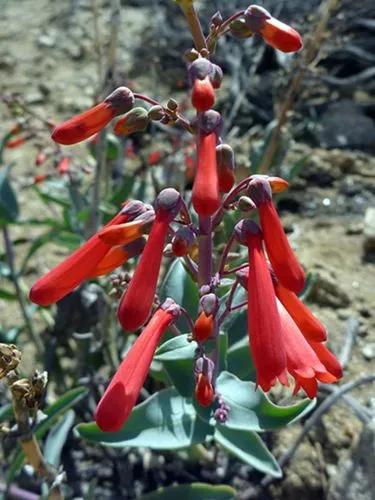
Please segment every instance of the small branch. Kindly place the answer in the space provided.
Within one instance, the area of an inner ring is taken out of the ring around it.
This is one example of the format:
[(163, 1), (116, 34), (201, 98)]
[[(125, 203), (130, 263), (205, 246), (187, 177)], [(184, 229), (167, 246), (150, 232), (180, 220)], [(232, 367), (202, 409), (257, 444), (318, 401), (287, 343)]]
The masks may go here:
[(346, 367), (350, 359), (352, 350), (355, 342), (359, 327), (359, 323), (357, 319), (351, 316), (345, 323), (345, 340), (339, 356), (339, 359), (343, 369)]
[(233, 244), (235, 238), (234, 233), (232, 233), (223, 251), (220, 262), (218, 272), (220, 277), (223, 275), (228, 255)]
[(239, 283), (238, 279), (236, 279), (233, 284), (232, 286), (227, 300), (225, 309), (218, 320), (218, 326), (220, 327), (226, 317), (230, 314), (233, 300), (236, 290), (239, 285)]

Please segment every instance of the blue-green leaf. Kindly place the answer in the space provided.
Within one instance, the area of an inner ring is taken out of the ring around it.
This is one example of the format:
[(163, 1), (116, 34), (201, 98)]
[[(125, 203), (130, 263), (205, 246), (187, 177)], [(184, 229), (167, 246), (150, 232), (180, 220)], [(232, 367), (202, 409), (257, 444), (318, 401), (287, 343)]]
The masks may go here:
[(169, 450), (182, 448), (204, 442), (208, 436), (212, 435), (213, 429), (210, 425), (198, 418), (193, 405), (191, 401), (180, 396), (174, 388), (167, 388), (153, 395), (144, 402), (135, 407), (129, 418), (120, 431), (116, 432), (102, 432), (95, 423), (80, 424), (75, 428), (79, 435), (88, 440), (112, 447), (146, 447), (160, 450), (165, 449)]
[(9, 167), (0, 169), (0, 225), (3, 225), (14, 222), (17, 218), (19, 213), (19, 209), (17, 199), (15, 194), (8, 179)]
[(272, 475), (274, 477), (282, 477), (282, 472), (279, 465), (274, 457), (267, 448), (261, 438), (254, 432), (242, 430), (238, 430), (230, 429), (221, 425), (217, 425), (215, 431), (214, 440), (230, 453), (261, 472)]
[(58, 423), (53, 426), (48, 435), (44, 447), (44, 457), (47, 463), (52, 464), (57, 470), (60, 464), (61, 454), (63, 447), (65, 443), (70, 430), (74, 422), (75, 414), (73, 410), (69, 410), (60, 420)]
[(256, 431), (264, 431), (279, 428), (297, 420), (309, 411), (315, 404), (314, 400), (305, 399), (291, 406), (279, 406), (272, 403), (260, 388), (256, 389), (254, 382), (242, 381), (232, 374), (227, 372), (222, 372), (218, 378), (217, 383), (217, 390), (223, 397), (225, 401), (230, 407), (229, 417), (224, 426), (233, 429)]

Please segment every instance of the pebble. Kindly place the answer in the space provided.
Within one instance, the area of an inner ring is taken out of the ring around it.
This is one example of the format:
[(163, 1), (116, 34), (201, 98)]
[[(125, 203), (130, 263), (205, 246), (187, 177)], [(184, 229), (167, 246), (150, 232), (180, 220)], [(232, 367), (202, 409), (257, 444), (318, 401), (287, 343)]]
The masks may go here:
[(364, 255), (366, 259), (373, 258), (375, 255), (375, 207), (368, 207), (365, 213), (363, 233), (364, 237), (363, 244)]
[(375, 343), (371, 343), (364, 346), (361, 351), (362, 353), (362, 354), (366, 360), (371, 361), (375, 356)]

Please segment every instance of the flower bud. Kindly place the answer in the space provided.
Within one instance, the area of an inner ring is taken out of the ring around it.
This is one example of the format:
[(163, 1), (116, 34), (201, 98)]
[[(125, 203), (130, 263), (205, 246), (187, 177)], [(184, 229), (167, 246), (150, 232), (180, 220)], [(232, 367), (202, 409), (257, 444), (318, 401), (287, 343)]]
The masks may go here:
[(185, 52), (184, 56), (187, 62), (191, 63), (192, 62), (199, 58), (199, 52), (195, 49), (190, 49)]
[(201, 406), (206, 407), (210, 406), (213, 402), (215, 398), (214, 390), (209, 380), (205, 375), (201, 373), (198, 377), (195, 389), (195, 397), (197, 401)]
[(115, 110), (115, 115), (120, 115), (126, 113), (132, 109), (134, 105), (135, 100), (133, 92), (129, 88), (122, 86), (113, 91), (103, 102), (110, 104), (111, 108)]
[(211, 315), (215, 315), (217, 312), (219, 304), (218, 297), (213, 293), (209, 293), (207, 294), (202, 296), (200, 300), (200, 310), (202, 310), (207, 316)]
[(257, 207), (256, 206), (252, 199), (246, 196), (241, 196), (239, 199), (238, 204), (238, 208), (243, 212), (250, 212), (250, 211), (255, 209)]
[(136, 107), (131, 110), (118, 120), (114, 127), (114, 131), (116, 135), (128, 135), (132, 133), (137, 132), (144, 131), (149, 123), (150, 120), (148, 116), (148, 112), (144, 108)]
[(252, 36), (253, 32), (248, 28), (244, 19), (235, 19), (230, 25), (230, 30), (232, 35), (237, 38), (242, 39), (248, 38)]
[(219, 66), (215, 64), (211, 65), (213, 66), (211, 74), (209, 76), (211, 82), (214, 89), (216, 89), (220, 88), (222, 82), (223, 76), (223, 72), (220, 66)]
[(177, 101), (172, 98), (170, 98), (167, 103), (167, 108), (172, 111), (173, 111), (177, 110), (178, 106), (178, 105)]
[(207, 58), (200, 57), (191, 63), (188, 68), (188, 73), (190, 81), (194, 84), (196, 79), (203, 80), (212, 73), (212, 64)]
[(235, 167), (234, 160), (234, 154), (233, 150), (229, 145), (225, 144), (221, 144), (216, 147), (217, 166), (218, 174), (218, 179), (220, 192), (228, 193), (233, 187), (235, 181), (234, 168)]
[(211, 18), (211, 24), (212, 24), (217, 27), (221, 26), (221, 25), (223, 22), (223, 18), (220, 12), (221, 11), (217, 11)]
[(162, 106), (160, 105), (154, 105), (156, 106), (152, 106), (148, 111), (148, 116), (151, 120), (155, 121), (159, 121), (165, 116), (165, 112)]
[(160, 192), (155, 202), (155, 211), (157, 219), (167, 219), (171, 222), (175, 217), (181, 208), (182, 200), (181, 195), (175, 189), (171, 188), (166, 188)]
[(259, 176), (252, 179), (249, 184), (247, 190), (248, 194), (257, 206), (261, 205), (261, 204), (272, 200), (272, 192), (271, 187), (268, 181), (264, 179)]
[(128, 222), (133, 220), (140, 215), (153, 208), (139, 200), (133, 200), (125, 204), (121, 211), (121, 214), (126, 216)]
[(173, 255), (180, 257), (187, 255), (189, 249), (195, 240), (195, 234), (193, 230), (187, 226), (183, 226), (178, 229), (174, 236), (172, 240), (172, 247), (171, 247)]
[(245, 23), (249, 30), (250, 30), (254, 33), (259, 33), (265, 25), (266, 21), (272, 17), (270, 13), (264, 8), (257, 5), (250, 5), (246, 10), (244, 14)]
[(261, 230), (257, 224), (253, 221), (249, 219), (244, 219), (239, 221), (234, 228), (234, 232), (236, 240), (241, 244), (246, 245), (249, 239), (249, 236), (254, 235), (262, 234)]
[(198, 118), (197, 123), (200, 130), (206, 134), (210, 134), (210, 133), (214, 132), (219, 135), (222, 125), (222, 118), (220, 113), (211, 109), (201, 114)]

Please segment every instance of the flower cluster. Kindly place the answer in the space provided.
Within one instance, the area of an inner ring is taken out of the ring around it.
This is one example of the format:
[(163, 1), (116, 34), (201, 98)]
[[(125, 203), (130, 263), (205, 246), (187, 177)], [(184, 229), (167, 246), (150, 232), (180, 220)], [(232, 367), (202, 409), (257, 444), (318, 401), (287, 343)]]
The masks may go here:
[[(130, 257), (140, 256), (133, 276), (123, 282), (117, 313), (119, 323), (125, 331), (137, 331), (144, 328), (122, 362), (100, 401), (95, 414), (96, 423), (105, 432), (115, 432), (121, 428), (136, 403), (157, 346), (163, 334), (181, 313), (186, 317), (191, 328), (191, 340), (196, 342), (194, 365), (195, 397), (200, 406), (212, 407), (214, 417), (221, 423), (230, 417), (230, 408), (215, 388), (219, 369), (219, 331), (226, 317), (238, 309), (232, 302), (238, 285), (242, 283), (247, 295), (248, 329), (250, 349), (256, 370), (257, 385), (267, 392), (278, 380), (287, 387), (291, 376), (295, 381), (294, 393), (302, 388), (311, 399), (317, 394), (317, 382), (333, 383), (343, 375), (339, 363), (326, 346), (326, 330), (298, 297), (305, 285), (305, 275), (286, 237), (273, 200), (273, 195), (285, 190), (289, 184), (279, 177), (254, 175), (235, 183), (235, 156), (232, 148), (222, 138), (222, 116), (212, 108), (223, 78), (223, 71), (209, 59), (217, 39), (228, 32), (240, 37), (258, 34), (271, 46), (285, 52), (295, 52), (302, 47), (301, 37), (295, 30), (275, 19), (263, 8), (252, 5), (225, 21), (218, 15), (212, 19), (211, 31), (202, 49), (190, 51), (187, 71), (191, 89), (191, 103), (197, 114), (193, 120), (187, 120), (181, 113), (178, 103), (170, 99), (165, 107), (153, 99), (120, 87), (94, 107), (55, 127), (51, 138), (63, 145), (78, 143), (98, 133), (116, 117), (122, 115), (114, 126), (116, 134), (127, 135), (144, 130), (151, 120), (181, 126), (195, 137), (196, 145), (195, 173), (191, 195), (184, 198), (173, 188), (164, 189), (157, 196), (153, 207), (139, 201), (126, 201), (118, 214), (70, 256), (35, 283), (30, 292), (30, 299), (39, 305), (47, 306), (61, 299), (84, 281), (109, 273), (126, 263)], [(197, 316), (193, 318), (170, 298), (160, 305), (157, 289), (164, 254), (181, 259), (199, 289), (200, 297)], [(238, 221), (220, 259), (214, 252), (213, 239), (226, 211), (237, 207), (249, 214), (249, 218)], [(247, 247), (248, 263), (238, 269), (228, 270), (228, 257), (231, 247), (236, 242)], [(223, 278), (231, 275), (233, 279), (231, 291), (223, 299), (219, 291)], [(153, 106), (148, 109), (133, 106), (138, 98)], [(259, 218), (259, 227), (251, 218), (256, 211)], [(195, 212), (195, 217), (190, 214), (190, 206)], [(156, 163), (163, 161), (158, 155)]]

